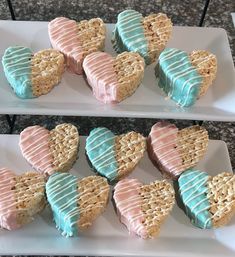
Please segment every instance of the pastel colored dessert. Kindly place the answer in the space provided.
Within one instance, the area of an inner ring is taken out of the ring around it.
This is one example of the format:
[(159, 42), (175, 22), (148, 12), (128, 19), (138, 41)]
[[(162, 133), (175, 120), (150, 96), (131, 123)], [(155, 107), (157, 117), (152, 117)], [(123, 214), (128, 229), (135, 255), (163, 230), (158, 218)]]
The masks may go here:
[(179, 190), (179, 195), (181, 199), (185, 209), (187, 215), (190, 219), (193, 225), (204, 229), (215, 228), (223, 226), (227, 224), (231, 219), (235, 213), (235, 177), (233, 173), (223, 172), (213, 177), (209, 175), (205, 172), (198, 170), (194, 170), (190, 169), (185, 172), (180, 176), (178, 180)]
[(131, 53), (125, 52), (121, 54), (114, 58), (107, 53), (100, 52), (96, 52), (88, 55), (84, 60), (83, 66), (88, 82), (92, 89), (94, 96), (100, 101), (106, 103), (117, 103), (122, 101), (133, 94), (140, 84), (143, 78), (144, 74), (144, 66), (145, 66), (143, 58), (137, 53)]
[(100, 51), (104, 50), (105, 39), (105, 35), (106, 31), (104, 22), (99, 18), (95, 18), (88, 20), (83, 20), (79, 22), (63, 17), (59, 17), (49, 22), (48, 28), (49, 36), (52, 47), (62, 52), (65, 56), (68, 70), (74, 73), (79, 74), (83, 73), (82, 63), (85, 56), (93, 52)]
[(67, 123), (62, 124), (58, 125), (50, 131), (43, 127), (37, 125), (28, 127), (23, 130), (20, 134), (20, 138), (19, 145), (23, 156), (32, 166), (35, 170), (48, 176), (52, 174), (57, 171), (60, 172), (64, 172), (69, 171), (72, 167), (77, 158), (79, 145), (79, 135), (76, 127), (71, 124)]
[(177, 105), (184, 107), (188, 107), (194, 104), (198, 98), (204, 95), (212, 84), (216, 76), (217, 70), (217, 60), (215, 55), (207, 51), (201, 50), (196, 50), (190, 53), (189, 54), (181, 50), (172, 48), (167, 48), (160, 54), (159, 59), (158, 65), (156, 67), (156, 74), (159, 78), (158, 86), (163, 89), (167, 96), (177, 103)]
[(165, 121), (157, 123), (152, 127), (147, 141), (148, 149), (148, 153), (150, 158), (155, 166), (161, 171), (164, 176), (168, 178), (177, 179), (181, 173), (190, 168), (194, 167), (204, 156), (206, 152), (208, 145), (209, 140), (208, 137), (208, 133), (206, 129), (197, 125), (189, 127), (179, 130), (175, 125)]
[(109, 193), (109, 186), (105, 178), (97, 176), (92, 176), (86, 177), (80, 180), (75, 176), (68, 173), (54, 173), (49, 179), (46, 185), (46, 190), (47, 198), (52, 210), (55, 223), (58, 230), (62, 231), (62, 235), (67, 237), (76, 236), (90, 226), (95, 220), (105, 209), (108, 201)]
[(156, 61), (159, 55), (164, 49), (171, 35), (172, 31), (172, 22), (166, 15), (162, 13), (154, 14), (144, 17), (138, 12), (134, 10), (125, 10), (118, 15), (118, 17), (114, 32), (113, 41), (114, 49), (119, 53), (126, 51), (133, 52), (138, 52), (144, 59), (147, 65), (152, 63)]
[(172, 185), (165, 180), (161, 181), (154, 181), (148, 185), (144, 185), (136, 179), (123, 179), (117, 183), (114, 189), (114, 194), (113, 196), (117, 210), (118, 215), (120, 220), (127, 228), (130, 234), (135, 234), (144, 239), (156, 237), (160, 232), (160, 228), (163, 223), (167, 218), (174, 205), (175, 201), (175, 193)]
[(46, 205), (45, 188), (45, 179), (42, 175), (35, 172), (26, 172), (20, 175), (15, 174), (14, 172), (7, 168), (1, 168), (0, 171), (0, 221), (0, 227), (9, 230), (13, 230), (21, 228), (24, 225), (33, 221), (35, 215), (43, 210)]
[(108, 129), (104, 127), (99, 127), (92, 130), (86, 140), (86, 153), (89, 160), (93, 168), (101, 175), (106, 177), (110, 181), (114, 181), (119, 180), (126, 176), (133, 171), (139, 162), (143, 157), (144, 153), (146, 149), (146, 139), (140, 134), (136, 132), (132, 131), (126, 134), (116, 136)]
[(34, 54), (30, 48), (21, 46), (13, 46), (6, 49), (4, 54), (2, 58), (3, 69), (6, 77), (9, 83), (18, 97), (25, 99), (38, 97), (45, 94), (49, 93), (61, 80), (62, 75), (64, 71), (64, 56), (60, 52), (53, 49), (48, 49), (42, 50)]

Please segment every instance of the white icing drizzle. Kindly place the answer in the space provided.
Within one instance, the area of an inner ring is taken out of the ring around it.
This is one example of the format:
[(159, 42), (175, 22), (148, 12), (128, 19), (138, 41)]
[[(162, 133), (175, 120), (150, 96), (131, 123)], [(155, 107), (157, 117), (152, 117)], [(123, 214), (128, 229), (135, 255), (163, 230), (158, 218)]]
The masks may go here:
[[(211, 57), (212, 59), (214, 55), (210, 53), (206, 58), (204, 57), (198, 57), (198, 58), (193, 60), (193, 62), (197, 63), (197, 69), (201, 69), (198, 67), (200, 66), (204, 63), (211, 59)], [(196, 62), (201, 61), (198, 63)], [(209, 75), (210, 74), (206, 75), (209, 76)]]
[[(38, 127), (32, 131), (34, 132), (28, 134), (26, 137), (25, 134), (26, 132), (27, 134), (27, 130), (31, 129), (31, 127), (26, 128), (22, 133), (25, 137), (23, 137), (25, 138), (20, 140), (20, 147), (22, 152), (24, 156), (34, 167), (36, 169), (43, 173), (50, 174), (54, 171), (52, 154), (50, 153), (49, 146), (49, 131), (42, 127), (38, 126), (35, 127)], [(37, 136), (37, 139), (32, 142), (27, 146), (29, 147), (24, 148), (24, 143), (31, 139), (32, 137), (36, 138)]]
[[(180, 78), (185, 76), (186, 75), (191, 74), (189, 73), (195, 72), (195, 68), (192, 66), (189, 67), (185, 69), (181, 69), (178, 73), (177, 71), (174, 75), (173, 81), (172, 79), (170, 82), (171, 93), (170, 91), (171, 95), (173, 91), (175, 86), (175, 81)], [(177, 68), (181, 67), (183, 64), (182, 65), (178, 65)], [(166, 75), (166, 80), (167, 78), (167, 73)]]
[(97, 157), (93, 159), (93, 164), (94, 164), (98, 161), (99, 161), (104, 158), (108, 158), (106, 157), (112, 154), (110, 153), (115, 153), (115, 151), (111, 149), (113, 149), (113, 146), (112, 145), (109, 147), (99, 155), (95, 156)]
[[(177, 148), (174, 147), (170, 148), (171, 145), (177, 145), (177, 137), (173, 140), (167, 140), (168, 137), (178, 133), (178, 129), (177, 127), (173, 128), (172, 125), (173, 124), (169, 124), (163, 127), (159, 127), (156, 129), (151, 131), (151, 139), (152, 137), (151, 144), (154, 152), (160, 160), (161, 164), (166, 165), (168, 166), (170, 170), (173, 174), (177, 175), (181, 173), (181, 169), (182, 163), (175, 166), (174, 160), (175, 161), (179, 160), (179, 155), (180, 155), (179, 151), (177, 156), (175, 153), (176, 149), (180, 149), (179, 147)], [(200, 137), (201, 131), (197, 131), (188, 135), (189, 138), (194, 137), (198, 134)], [(185, 165), (191, 162), (190, 158), (189, 160), (184, 160), (184, 165)], [(154, 139), (154, 134), (158, 133), (156, 134), (162, 133)], [(203, 149), (200, 149), (196, 151), (199, 152), (204, 151)], [(188, 152), (194, 152), (194, 150), (193, 150)]]
[(95, 141), (98, 139), (96, 138), (100, 138), (99, 137), (104, 135), (110, 132), (108, 130), (107, 132), (105, 127), (102, 127), (104, 128), (100, 128), (99, 130), (97, 129), (94, 133), (93, 131), (92, 137), (98, 133), (99, 132), (104, 130), (106, 131), (105, 132), (99, 135), (99, 136), (92, 140), (88, 143), (86, 143), (86, 147), (87, 147)]
[[(190, 202), (202, 195), (207, 195), (208, 190), (207, 188), (208, 176), (204, 176), (200, 179), (197, 181), (195, 181), (196, 179), (204, 174), (207, 175), (205, 172), (200, 171), (199, 174), (198, 174), (194, 176), (185, 183), (181, 185), (179, 191), (181, 195), (185, 194), (187, 192), (192, 189), (192, 192), (188, 195), (186, 199), (184, 199), (184, 205), (188, 206)], [(198, 210), (199, 211), (194, 212), (195, 218), (195, 219), (196, 224), (200, 213), (204, 212), (205, 211), (209, 211), (210, 207), (209, 203), (208, 206), (205, 207)], [(197, 208), (204, 202), (208, 201), (208, 200), (206, 196), (203, 198), (194, 205), (190, 210), (192, 212)], [(184, 178), (191, 175), (197, 171), (193, 170), (192, 171), (187, 173), (188, 174), (183, 174), (183, 177), (180, 177), (179, 180), (180, 181)], [(206, 221), (204, 224), (204, 228), (206, 228), (209, 221), (211, 221), (211, 215)], [(199, 188), (203, 187), (204, 185), (205, 189), (201, 190), (197, 193), (196, 193)], [(190, 184), (191, 182), (191, 186), (187, 186)], [(184, 190), (181, 189), (185, 188), (184, 189)]]
[[(16, 213), (26, 209), (22, 208), (16, 208), (16, 207), (21, 205), (21, 203), (25, 202), (29, 202), (32, 197), (33, 196), (23, 194), (21, 195), (17, 195), (17, 190), (13, 190), (12, 187), (16, 185), (16, 182), (14, 178), (17, 176), (13, 173), (13, 172), (6, 168), (1, 168), (0, 171), (0, 191), (1, 189), (0, 197), (1, 201), (0, 206), (0, 227), (4, 227), (5, 223), (5, 216), (7, 215), (14, 214), (15, 216), (11, 216), (10, 221), (12, 223), (13, 223), (12, 219), (16, 219)], [(34, 188), (44, 188), (45, 184), (45, 183), (41, 182), (41, 183), (37, 182), (39, 183), (35, 183)], [(35, 178), (31, 178), (30, 182), (33, 183), (38, 180)], [(44, 193), (41, 193), (37, 192), (37, 195), (44, 195)], [(26, 192), (32, 190), (30, 189), (29, 189), (25, 188)], [(3, 177), (7, 177), (4, 180)], [(14, 223), (16, 223), (16, 220), (15, 221)]]
[(51, 22), (51, 26), (53, 27), (53, 30), (50, 30), (50, 32), (51, 36), (55, 38), (55, 44), (59, 46), (59, 50), (63, 52), (67, 48), (71, 48), (70, 53), (67, 54), (69, 55), (73, 52), (78, 52), (80, 55), (81, 50), (81, 46), (79, 44), (78, 36), (77, 32), (78, 32), (76, 21), (67, 19), (68, 18), (57, 18)]
[[(167, 67), (165, 70), (165, 72), (173, 71), (174, 70), (181, 66), (182, 66), (183, 61), (188, 59), (188, 56), (186, 56), (182, 58), (177, 61), (173, 62), (169, 65)], [(174, 55), (176, 56), (182, 54), (181, 52), (176, 54)], [(175, 64), (179, 64), (179, 66), (175, 66)], [(174, 66), (173, 67), (173, 68), (170, 67)]]
[(81, 63), (83, 59), (84, 49), (83, 51), (82, 43), (79, 38), (78, 31), (78, 27), (76, 21), (68, 19), (63, 17), (59, 17), (51, 21), (48, 26), (49, 28), (49, 35), (51, 43), (53, 47), (54, 48), (62, 52), (66, 57), (66, 61), (67, 65), (70, 70), (71, 71), (80, 74), (82, 73), (82, 70)]
[[(226, 203), (223, 207), (219, 209), (212, 215), (211, 220), (214, 220), (212, 219), (217, 216), (217, 214), (225, 212), (223, 211), (226, 210), (228, 206), (231, 206), (235, 201), (235, 199), (231, 201)], [(217, 193), (218, 192), (224, 187), (224, 184), (221, 184), (221, 186), (217, 188), (216, 189)], [(234, 179), (234, 176), (232, 176), (227, 182), (226, 180), (226, 184), (230, 182), (230, 181)], [(217, 205), (217, 203), (212, 204), (210, 205), (210, 209)], [(207, 219), (206, 221), (206, 225), (210, 220), (210, 219)]]
[[(66, 194), (62, 193), (66, 190), (68, 185), (75, 182), (79, 183), (78, 179), (76, 176), (72, 181), (68, 181), (70, 182), (64, 184), (63, 181), (67, 177), (63, 177), (59, 179), (56, 175), (53, 179), (51, 176), (51, 183), (55, 183), (53, 185), (53, 189), (50, 189), (50, 192), (46, 192), (51, 201), (52, 200), (58, 195), (62, 194), (62, 196), (52, 203), (54, 205), (59, 201), (67, 197), (75, 192), (77, 192), (77, 194), (63, 205), (59, 207), (59, 222), (62, 222), (61, 221), (61, 213), (69, 206), (73, 204), (75, 200), (76, 200), (79, 205), (79, 199), (83, 198), (87, 198), (89, 190), (90, 190), (89, 185), (93, 183), (92, 181), (88, 182), (86, 186), (88, 187), (83, 192), (79, 192), (79, 188)], [(106, 202), (101, 202), (99, 203), (94, 205), (93, 203), (89, 205), (85, 208), (82, 208), (78, 205), (66, 214), (64, 218), (64, 221), (68, 222), (69, 220), (70, 219), (81, 213), (89, 211), (90, 209), (97, 208), (102, 208), (105, 203)], [(98, 196), (109, 190), (109, 188), (101, 187), (101, 188), (100, 192), (92, 197), (89, 197), (89, 201), (93, 202), (92, 201), (93, 198)], [(100, 178), (96, 180), (97, 184), (96, 185), (97, 188), (101, 186), (104, 182), (104, 179), (100, 177)], [(71, 227), (79, 221), (77, 221), (72, 223), (71, 222), (70, 227)], [(58, 227), (60, 227), (60, 223), (59, 223)]]
[[(151, 131), (151, 136), (155, 134), (155, 133), (164, 132), (159, 136), (158, 136), (150, 142), (152, 143), (150, 144), (154, 144), (159, 141), (161, 142), (158, 143), (160, 144), (158, 145), (163, 144), (163, 146), (165, 146), (165, 142), (164, 141), (164, 145), (161, 141), (163, 139), (171, 135), (175, 135), (173, 134), (178, 133), (178, 129), (177, 127), (173, 128), (172, 127), (172, 124), (167, 124), (169, 125), (159, 128), (155, 129), (157, 130)], [(169, 128), (172, 128), (171, 130), (170, 130), (166, 132), (163, 131)], [(158, 149), (158, 148), (159, 147), (155, 148)]]
[[(225, 205), (225, 206), (220, 209), (212, 215), (212, 217), (207, 219), (206, 221), (206, 225), (212, 218), (212, 221), (214, 217), (220, 212), (224, 212), (225, 208), (226, 210), (228, 206), (232, 206), (230, 205), (235, 202), (235, 200), (233, 200), (231, 201), (226, 204)], [(212, 205), (211, 204), (210, 208), (216, 205), (216, 204)]]
[(122, 22), (120, 26), (121, 28), (122, 26), (127, 27), (124, 25), (128, 24), (130, 27), (129, 23), (130, 25), (132, 21), (137, 20), (142, 18), (142, 15), (140, 13), (134, 12), (136, 13), (132, 13), (131, 17), (130, 14), (131, 13), (122, 14)]
[[(130, 19), (130, 16), (126, 18), (122, 19), (121, 25), (118, 26), (122, 28), (122, 36), (128, 35), (131, 32), (133, 32), (140, 28), (140, 26), (136, 26), (136, 24), (131, 24), (132, 21), (138, 19), (143, 19), (142, 15), (140, 14), (136, 14), (131, 17), (134, 17)], [(144, 33), (145, 38), (141, 38), (142, 33), (136, 33), (133, 35), (128, 37), (128, 40), (132, 40), (129, 44), (128, 47), (132, 47), (135, 43), (146, 41), (146, 39), (152, 38), (152, 31), (145, 31), (143, 27)], [(158, 36), (162, 34), (164, 34), (171, 31), (172, 27), (171, 25), (167, 25), (158, 29), (157, 34)], [(156, 47), (149, 49), (148, 50), (149, 53), (158, 50), (159, 45), (156, 43), (155, 42)], [(141, 46), (136, 47), (136, 51), (146, 48), (146, 44), (142, 44)], [(163, 14), (159, 14), (159, 18), (161, 16), (163, 16)], [(124, 16), (128, 16), (130, 14), (128, 14)], [(134, 40), (133, 39), (137, 38), (138, 39)], [(140, 22), (141, 26), (143, 25)], [(154, 45), (153, 43), (152, 46)], [(124, 23), (123, 21), (124, 19)]]
[(85, 72), (87, 76), (88, 81), (93, 90), (93, 93), (96, 97), (99, 100), (106, 103), (116, 101), (116, 90), (119, 84), (117, 78), (117, 74), (115, 73), (114, 66), (114, 61), (113, 57), (106, 53), (98, 52), (94, 52), (96, 53), (89, 54), (84, 60), (83, 67)]
[(115, 137), (116, 136), (112, 137), (111, 137), (104, 140), (98, 144), (94, 146), (90, 149), (86, 152), (88, 153), (95, 150), (101, 145), (105, 143), (114, 139)]
[[(99, 80), (101, 80), (101, 77), (104, 83), (110, 84), (110, 85), (114, 83), (116, 87), (120, 87), (122, 85), (119, 83), (117, 83), (117, 77), (113, 75), (114, 70), (113, 68), (113, 64), (114, 60), (110, 59), (111, 60), (105, 60), (105, 64), (104, 61), (102, 58), (103, 53), (99, 52), (91, 54), (90, 55), (86, 57), (86, 66), (89, 66), (89, 69), (92, 70), (92, 74), (95, 74), (95, 77)], [(122, 62), (123, 66), (124, 66), (127, 64), (129, 64), (129, 59), (126, 60)], [(130, 81), (130, 80), (131, 79), (127, 80)]]
[[(197, 70), (204, 69), (203, 67), (199, 68), (203, 63), (208, 61), (211, 58), (212, 54), (209, 55), (209, 56), (201, 61), (202, 58), (200, 56), (199, 58), (194, 60), (193, 62), (197, 63), (200, 59), (200, 63), (198, 63), (196, 68), (192, 63), (192, 66), (184, 69), (180, 68), (185, 65), (184, 60), (186, 60), (190, 57), (186, 56), (184, 57), (179, 60), (176, 61), (171, 63), (164, 71), (166, 80), (166, 85), (168, 85), (168, 74), (173, 71), (178, 69), (182, 69), (180, 71), (174, 74), (174, 78), (170, 82), (170, 86), (169, 84), (170, 89), (168, 95), (171, 98), (174, 91), (175, 85), (176, 80), (188, 74)], [(174, 53), (177, 52), (177, 49), (171, 49), (170, 51), (161, 58), (159, 60), (159, 64), (160, 64), (165, 61), (182, 54), (182, 52)], [(197, 81), (193, 83), (192, 83), (189, 88), (183, 102), (180, 104), (183, 106), (185, 105), (192, 89), (196, 86), (198, 86), (198, 81)], [(184, 83), (181, 88), (181, 93), (183, 92), (187, 84), (191, 81), (197, 79), (202, 78), (202, 77), (199, 73), (198, 75), (188, 79)], [(204, 76), (211, 76), (208, 74)]]
[(172, 58), (172, 56), (176, 56), (182, 54), (180, 53), (175, 54), (177, 51), (178, 50), (174, 48), (170, 48), (172, 49), (168, 50), (168, 52), (166, 55), (163, 51), (162, 55), (163, 54), (165, 55), (159, 59), (159, 62), (163, 62)]
[[(181, 192), (183, 194), (185, 192), (186, 192), (191, 189), (195, 189), (194, 192), (189, 195), (184, 201), (186, 205), (193, 200), (199, 196), (207, 192), (207, 190), (206, 188), (203, 192), (203, 190), (197, 194), (195, 194), (195, 191), (201, 187), (202, 186), (206, 184), (208, 179), (207, 177), (203, 177), (202, 179), (198, 180), (199, 181), (195, 184), (194, 184)], [(194, 207), (195, 209), (195, 206)]]
[[(124, 217), (123, 223), (127, 226), (130, 232), (133, 230), (136, 233), (140, 235), (143, 233), (143, 235), (146, 234), (146, 229), (143, 223), (142, 222), (144, 218), (144, 215), (141, 209), (142, 201), (141, 197), (140, 197), (139, 193), (140, 187), (143, 185), (136, 179), (127, 179), (119, 182), (118, 183), (115, 187), (114, 192), (114, 199), (118, 210), (121, 216), (121, 220), (122, 222), (122, 217)], [(129, 196), (130, 197), (125, 198), (128, 194)], [(121, 198), (124, 197), (122, 201)], [(125, 222), (126, 219), (128, 223)]]
[[(122, 39), (127, 44), (126, 47), (129, 48), (133, 47), (133, 50), (136, 52), (141, 49), (145, 48), (144, 55), (148, 54), (147, 53), (147, 41), (144, 35), (144, 28), (141, 22), (143, 18), (142, 14), (132, 11), (134, 12), (127, 12), (125, 16), (122, 13), (122, 17), (118, 19), (117, 26), (119, 35)], [(140, 23), (136, 23), (132, 24), (133, 21), (138, 21), (139, 19)], [(129, 33), (129, 36), (128, 36), (125, 41), (125, 35)], [(138, 45), (139, 41), (144, 43), (142, 45)], [(133, 33), (135, 31), (141, 30), (139, 33)], [(131, 33), (132, 31), (132, 35), (130, 35), (130, 31)], [(120, 32), (120, 28), (121, 30), (121, 35)]]
[[(22, 81), (22, 87), (24, 87), (26, 83), (30, 82), (31, 84), (31, 80), (30, 76), (32, 73), (31, 69), (30, 68), (31, 58), (31, 54), (29, 53), (19, 53), (27, 49), (29, 49), (25, 47), (16, 47), (15, 46), (14, 51), (12, 47), (10, 53), (4, 54), (3, 58), (4, 66), (4, 71), (8, 73), (9, 75), (15, 77), (13, 78), (20, 77), (21, 77)], [(8, 71), (9, 68), (11, 68), (13, 67), (15, 68), (11, 70), (11, 72)], [(30, 56), (30, 61), (29, 59)]]
[[(198, 86), (198, 82), (193, 82), (195, 83), (192, 83), (188, 89), (186, 96), (184, 99), (183, 105), (185, 105), (187, 100), (189, 97), (190, 92), (193, 88), (194, 86)], [(195, 80), (195, 77), (194, 78)]]
[[(136, 152), (128, 155), (126, 155), (118, 159), (117, 160), (115, 156), (115, 161), (111, 162), (108, 161), (113, 158), (113, 154), (115, 154), (115, 150), (110, 151), (113, 147), (114, 146), (110, 146), (106, 151), (99, 155), (95, 158), (92, 161), (93, 166), (94, 165), (96, 169), (100, 169), (108, 166), (115, 163), (133, 156), (136, 156)], [(92, 148), (87, 151), (88, 152), (94, 151), (107, 141), (115, 139), (118, 136), (114, 136), (114, 137), (109, 138), (101, 142)], [(139, 139), (132, 142), (126, 146), (121, 149), (123, 150), (127, 149), (131, 146), (141, 142), (142, 140), (143, 139)], [(105, 174), (107, 175), (111, 175), (116, 173), (116, 171), (114, 168), (113, 170)], [(96, 141), (101, 135), (98, 136), (93, 138), (93, 140), (89, 143)], [(124, 163), (123, 165), (119, 166), (118, 169), (119, 170), (126, 166), (125, 165)], [(95, 163), (103, 159), (104, 159), (105, 160), (98, 164), (97, 166)], [(108, 132), (102, 134), (110, 133), (110, 131), (106, 131)], [(91, 136), (93, 137), (95, 134), (95, 133)]]
[[(167, 124), (166, 126), (160, 127), (154, 127), (152, 128), (150, 133), (152, 150), (155, 155), (162, 165), (167, 165), (167, 170), (169, 169), (171, 173), (175, 174), (173, 175), (178, 175), (181, 171), (180, 167), (182, 163), (182, 159), (178, 151), (174, 147), (177, 143), (176, 139), (177, 139), (178, 128), (174, 126), (171, 124)], [(168, 140), (169, 135), (170, 136), (174, 136), (173, 140)], [(154, 134), (155, 134), (158, 133), (158, 135), (154, 140)], [(174, 163), (175, 161), (180, 163), (178, 165)]]
[[(14, 207), (18, 205), (19, 204), (23, 203), (25, 200), (26, 202), (30, 200), (31, 196), (30, 195), (27, 199), (25, 196), (26, 195), (18, 196), (17, 197), (17, 202), (12, 203), (12, 199), (9, 199), (9, 193), (7, 193), (7, 195), (3, 197), (1, 196), (1, 203), (4, 204), (4, 207), (0, 208), (0, 212), (1, 212), (0, 216), (2, 216), (9, 212), (10, 211), (8, 211), (10, 207)], [(36, 189), (44, 187), (45, 184), (43, 183), (38, 183), (33, 187)], [(18, 212), (20, 210), (24, 210), (24, 208), (22, 208), (14, 210), (14, 212)], [(45, 195), (42, 193), (37, 193), (37, 195)], [(6, 211), (3, 215), (2, 212), (6, 210)], [(31, 189), (26, 189), (26, 191), (29, 191)], [(5, 195), (4, 193), (3, 195)]]
[[(189, 190), (190, 189), (194, 187), (193, 184), (191, 187), (187, 187), (186, 186), (196, 179), (196, 178), (201, 176), (201, 173), (197, 174), (197, 175), (192, 177), (192, 178), (182, 185), (181, 184), (180, 191), (182, 194)], [(193, 174), (194, 173), (196, 172), (194, 171), (192, 171), (188, 173), (183, 176), (188, 176)], [(183, 188), (186, 187), (184, 190), (181, 189)], [(178, 179), (181, 180), (181, 177)]]

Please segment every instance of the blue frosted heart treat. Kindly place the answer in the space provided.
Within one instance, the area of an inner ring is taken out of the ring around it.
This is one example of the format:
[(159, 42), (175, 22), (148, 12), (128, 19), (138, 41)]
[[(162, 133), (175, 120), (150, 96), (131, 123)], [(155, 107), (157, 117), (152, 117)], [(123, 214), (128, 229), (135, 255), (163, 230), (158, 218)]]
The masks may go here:
[(165, 47), (171, 35), (172, 31), (172, 24), (170, 20), (164, 13), (152, 14), (143, 18), (142, 14), (134, 10), (125, 10), (118, 15), (117, 23), (116, 23), (112, 41), (115, 51), (119, 53), (126, 51), (133, 52), (137, 52), (144, 58), (147, 65), (153, 63), (158, 57), (161, 52)]
[(214, 228), (222, 226), (228, 223), (231, 219), (235, 212), (235, 177), (232, 173), (224, 172), (217, 175), (213, 177), (209, 175), (205, 172), (198, 170), (189, 169), (180, 176), (178, 180), (179, 191), (179, 195), (185, 208), (186, 214), (191, 219), (192, 224), (200, 228), (205, 229)]
[(177, 103), (177, 105), (184, 107), (188, 107), (194, 104), (198, 98), (204, 95), (207, 91), (209, 87), (212, 83), (216, 76), (217, 68), (217, 60), (215, 55), (208, 52), (200, 50), (194, 51), (189, 54), (181, 50), (173, 48), (167, 48), (159, 55), (159, 61), (155, 69), (155, 74), (159, 79), (158, 86), (163, 89), (167, 96)]
[(62, 75), (64, 71), (64, 56), (59, 51), (52, 49), (46, 49), (33, 54), (30, 48), (21, 46), (14, 46), (6, 49), (2, 59), (3, 70), (8, 81), (17, 96), (24, 99), (33, 98), (46, 94), (52, 90), (52, 88), (60, 82)]
[(132, 131), (126, 134), (116, 136), (108, 129), (104, 127), (100, 127), (92, 130), (87, 138), (86, 143), (86, 153), (89, 160), (94, 169), (101, 175), (105, 177), (110, 181), (115, 181), (119, 180), (133, 171), (136, 166), (142, 158), (146, 149), (146, 139), (140, 134), (136, 132)]
[(49, 179), (46, 185), (46, 190), (47, 198), (53, 214), (53, 218), (57, 228), (62, 232), (62, 235), (67, 237), (74, 236), (78, 236), (80, 232), (91, 226), (94, 221), (105, 209), (107, 205), (109, 196), (109, 191), (110, 189), (106, 179), (99, 176), (90, 176), (79, 180), (76, 176), (66, 173), (54, 173)]

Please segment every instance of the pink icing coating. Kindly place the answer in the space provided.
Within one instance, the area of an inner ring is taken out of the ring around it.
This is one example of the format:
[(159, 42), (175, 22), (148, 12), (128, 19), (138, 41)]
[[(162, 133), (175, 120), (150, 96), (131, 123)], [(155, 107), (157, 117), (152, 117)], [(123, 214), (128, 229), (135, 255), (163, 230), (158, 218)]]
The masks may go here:
[(13, 190), (10, 189), (15, 186), (16, 182), (12, 179), (16, 176), (13, 172), (6, 168), (1, 168), (0, 171), (0, 227), (10, 230), (18, 229), (21, 225), (17, 223), (17, 215), (16, 202)]
[(182, 169), (181, 164), (182, 166), (182, 159), (177, 149), (175, 148), (177, 144), (177, 140), (178, 128), (173, 124), (166, 122), (157, 122), (151, 129), (148, 139), (148, 152), (150, 157), (154, 164), (159, 167), (164, 171), (175, 177), (176, 176), (181, 173)]
[(83, 51), (81, 43), (79, 40), (78, 30), (76, 21), (63, 17), (58, 17), (51, 21), (48, 26), (49, 37), (53, 48), (58, 50), (60, 51), (65, 55), (67, 66), (69, 70), (70, 71), (74, 73), (81, 74), (83, 73), (82, 68), (83, 55)]
[(85, 71), (87, 78), (89, 84), (92, 88), (94, 96), (100, 101), (106, 103), (117, 103), (117, 91), (118, 83), (115, 71), (114, 70), (114, 60), (112, 56), (107, 53), (101, 52), (94, 52), (85, 57), (83, 64), (84, 71)]
[(119, 216), (120, 219), (123, 224), (125, 224), (128, 229), (130, 234), (136, 234), (143, 238), (147, 238), (147, 232), (145, 227), (142, 222), (144, 221), (144, 215), (141, 209), (142, 200), (139, 194), (140, 188), (143, 185), (136, 179), (123, 179), (117, 183), (114, 189), (114, 196), (113, 196), (116, 204)]
[(19, 145), (21, 149), (23, 155), (28, 162), (38, 171), (42, 173), (49, 174), (49, 175), (53, 173), (54, 172), (53, 161), (53, 157), (50, 151), (49, 146), (50, 134), (48, 130), (42, 127), (38, 126), (31, 126), (23, 130), (20, 134), (20, 140)]

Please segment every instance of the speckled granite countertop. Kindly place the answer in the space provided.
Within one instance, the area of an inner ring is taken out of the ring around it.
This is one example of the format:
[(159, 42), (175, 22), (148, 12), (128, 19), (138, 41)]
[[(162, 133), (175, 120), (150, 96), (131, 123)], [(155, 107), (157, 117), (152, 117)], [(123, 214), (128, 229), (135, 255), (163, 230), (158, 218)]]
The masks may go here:
[[(198, 14), (202, 11), (205, 1), (200, 0), (198, 1), (178, 0), (174, 1), (168, 0), (139, 0), (135, 1), (129, 0), (123, 1), (105, 0), (107, 1), (95, 0), (84, 0), (80, 1), (72, 0), (68, 1), (64, 0), (59, 1), (55, 0), (42, 1), (44, 0), (12, 0), (17, 20), (50, 20), (57, 16), (65, 16), (79, 20), (98, 16), (104, 19), (104, 21), (112, 23), (116, 21), (116, 15), (121, 11), (127, 8), (133, 8), (145, 14), (162, 11), (172, 18), (174, 25), (194, 26), (198, 25), (200, 18)], [(57, 124), (64, 122), (70, 122), (78, 126), (81, 135), (87, 135), (91, 128), (99, 126), (105, 126), (117, 133), (125, 132), (133, 129), (147, 135), (151, 127), (157, 120), (153, 119), (104, 118), (90, 117), (80, 117), (36, 116), (23, 115), (17, 117), (17, 121), (13, 133), (18, 133), (26, 127), (35, 124), (44, 125), (49, 128), (53, 127)], [(228, 35), (234, 59), (235, 55), (234, 51), (235, 49), (235, 32), (230, 13), (235, 11), (234, 0), (219, 1), (211, 1), (205, 20), (205, 26), (221, 27), (227, 30)], [(235, 172), (235, 123), (225, 122), (209, 122), (205, 121), (203, 124), (209, 132), (210, 138), (223, 140), (227, 143), (231, 159), (233, 169)], [(6, 5), (6, 1), (0, 1), (0, 19), (11, 19), (10, 14)], [(8, 133), (8, 127), (4, 115), (0, 116), (0, 133)], [(192, 121), (179, 120), (174, 122), (181, 128), (192, 125)]]

